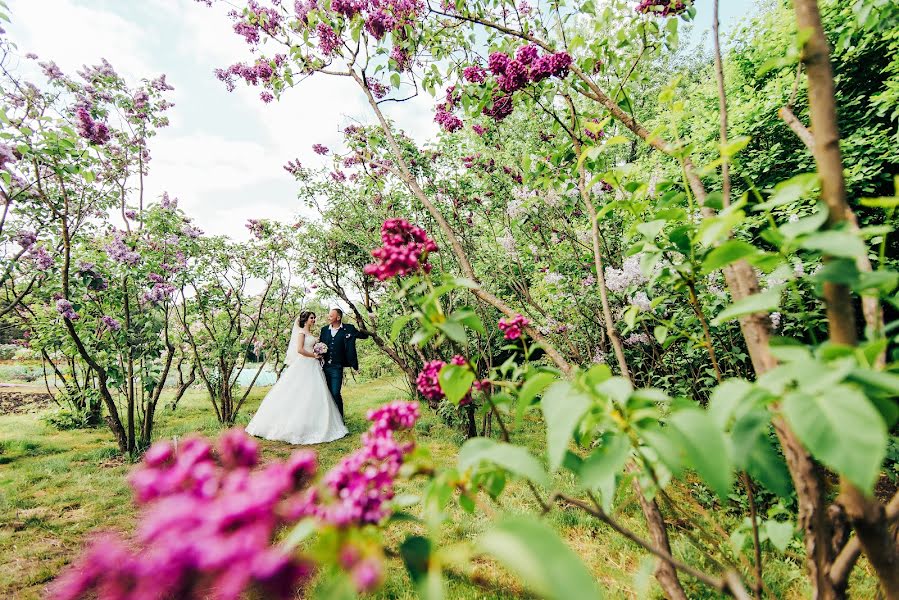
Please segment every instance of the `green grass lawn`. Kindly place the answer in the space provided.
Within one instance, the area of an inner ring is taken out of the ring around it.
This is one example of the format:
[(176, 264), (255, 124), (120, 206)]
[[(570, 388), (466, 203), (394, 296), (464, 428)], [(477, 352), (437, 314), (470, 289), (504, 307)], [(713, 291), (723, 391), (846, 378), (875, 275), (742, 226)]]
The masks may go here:
[[(59, 431), (44, 423), (39, 414), (0, 415), (0, 598), (39, 598), (47, 582), (77, 553), (89, 532), (106, 529), (128, 532), (133, 526), (133, 509), (125, 478), (130, 466), (119, 457), (107, 429)], [(651, 576), (652, 562), (644, 552), (582, 512), (558, 507), (546, 517), (561, 530), (563, 536), (594, 572), (608, 598), (659, 597), (659, 591)], [(350, 437), (317, 447), (322, 467), (328, 468), (359, 444), (359, 436), (367, 427), (366, 410), (404, 395), (399, 379), (388, 378), (362, 383), (350, 383), (344, 391)], [(466, 577), (450, 574), (447, 583), (448, 598), (520, 598), (524, 593), (513, 577), (485, 558), (467, 569)], [(196, 390), (183, 399), (176, 412), (160, 411), (155, 432), (158, 439), (199, 433), (214, 437), (220, 429), (202, 391)], [(444, 425), (432, 411), (426, 409), (416, 429), (418, 443), (428, 447), (438, 465), (453, 465), (462, 436)], [(766, 554), (766, 583), (776, 597), (806, 597), (800, 557)], [(453, 507), (439, 543), (448, 545), (475, 539), (490, 523), (482, 513), (471, 515)], [(537, 506), (525, 485), (513, 481), (493, 509), (499, 512), (538, 512)], [(378, 598), (414, 598), (411, 583), (399, 559), (390, 559), (386, 585)], [(626, 486), (622, 486), (616, 508), (617, 519), (641, 534), (645, 531), (638, 505)], [(544, 443), (541, 425), (534, 419), (513, 434), (514, 442), (527, 444), (538, 456)], [(678, 534), (680, 523), (672, 518), (674, 553), (702, 565), (686, 536)], [(296, 448), (279, 442), (262, 442), (264, 460), (287, 457)], [(395, 549), (409, 533), (422, 533), (415, 524), (397, 525), (387, 533), (388, 545)], [(684, 576), (683, 581), (691, 598), (717, 596)], [(854, 580), (854, 595), (873, 590), (863, 567)], [(239, 421), (245, 425), (265, 390), (255, 390)], [(722, 510), (713, 516), (726, 531), (738, 522)], [(403, 483), (399, 493), (421, 493), (421, 481)], [(675, 487), (670, 491), (675, 500), (686, 500), (687, 488)], [(556, 484), (564, 490), (573, 484), (562, 477)]]

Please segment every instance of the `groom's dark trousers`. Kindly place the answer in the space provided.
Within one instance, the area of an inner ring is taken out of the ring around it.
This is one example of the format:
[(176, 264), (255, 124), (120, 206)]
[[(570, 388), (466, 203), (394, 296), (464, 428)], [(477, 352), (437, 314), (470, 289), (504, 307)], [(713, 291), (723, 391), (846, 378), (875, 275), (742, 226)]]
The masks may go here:
[(342, 417), (344, 416), (344, 406), (341, 391), (344, 375), (344, 369), (343, 365), (325, 365), (323, 370), (327, 383), (328, 387)]

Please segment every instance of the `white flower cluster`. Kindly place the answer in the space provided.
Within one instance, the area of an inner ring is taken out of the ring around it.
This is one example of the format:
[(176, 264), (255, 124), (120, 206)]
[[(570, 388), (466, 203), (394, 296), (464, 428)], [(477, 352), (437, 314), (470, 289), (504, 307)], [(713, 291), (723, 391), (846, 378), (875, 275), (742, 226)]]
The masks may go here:
[(544, 277), (545, 283), (549, 285), (557, 285), (564, 281), (565, 277), (559, 273), (551, 272), (547, 272)]
[(651, 302), (647, 295), (644, 291), (639, 291), (631, 297), (631, 304), (639, 307), (641, 311), (651, 311)]
[(650, 337), (645, 333), (633, 333), (623, 340), (623, 343), (627, 346), (632, 346), (640, 344), (647, 344), (651, 342)]
[(511, 232), (507, 231), (504, 235), (497, 240), (501, 246), (505, 249), (508, 254), (514, 255), (516, 250), (516, 242)]
[(642, 274), (640, 267), (640, 255), (635, 255), (625, 259), (620, 270), (613, 267), (605, 267), (604, 274), (607, 288), (613, 292), (620, 293), (625, 291), (632, 285), (644, 284), (648, 281)]

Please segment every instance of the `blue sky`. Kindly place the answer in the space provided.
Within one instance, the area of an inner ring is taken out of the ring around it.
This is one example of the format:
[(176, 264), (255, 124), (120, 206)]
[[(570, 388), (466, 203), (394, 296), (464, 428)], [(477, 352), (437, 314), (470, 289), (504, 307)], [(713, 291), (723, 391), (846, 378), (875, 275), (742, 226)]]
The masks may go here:
[[(352, 83), (334, 78), (314, 77), (284, 96), (281, 102), (265, 105), (258, 100), (258, 90), (239, 88), (231, 94), (213, 77), (213, 69), (248, 57), (245, 44), (230, 32), (230, 22), (221, 6), (210, 9), (192, 0), (9, 0), (13, 22), (8, 32), (23, 52), (36, 52), (42, 60), (53, 59), (68, 73), (106, 57), (129, 80), (166, 73), (175, 90), (172, 97), (176, 105), (169, 113), (172, 125), (155, 138), (148, 191), (152, 198), (166, 191), (181, 199), (182, 206), (209, 233), (246, 238), (245, 223), (248, 218), (271, 218), (288, 220), (301, 211), (294, 182), (281, 166), (297, 157), (305, 166), (322, 163), (310, 148), (315, 143), (337, 146), (341, 127), (354, 120), (369, 122), (374, 118)], [(425, 94), (410, 102), (384, 107), (389, 116), (420, 142), (437, 132), (432, 120), (434, 100)], [(754, 8), (755, 0), (722, 0), (721, 18), (724, 29)], [(699, 0), (695, 39), (711, 26), (711, 12), (702, 8), (709, 0)]]

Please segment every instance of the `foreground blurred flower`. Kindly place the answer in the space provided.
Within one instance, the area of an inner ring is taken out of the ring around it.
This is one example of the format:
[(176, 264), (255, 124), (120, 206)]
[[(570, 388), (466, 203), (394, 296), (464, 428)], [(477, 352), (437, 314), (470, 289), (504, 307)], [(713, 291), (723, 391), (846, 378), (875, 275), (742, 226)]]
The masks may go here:
[[(215, 446), (200, 438), (187, 439), (177, 447), (168, 441), (154, 444), (129, 479), (142, 513), (133, 546), (108, 533), (94, 538), (80, 558), (51, 585), (50, 598), (65, 600), (84, 598), (119, 599), (207, 598), (236, 599), (251, 591), (263, 598), (292, 598), (314, 572), (315, 564), (307, 557), (290, 552), (276, 540), (280, 529), (303, 518), (314, 518), (318, 527), (357, 527), (381, 521), (390, 514), (394, 480), (406, 455), (414, 445), (394, 440), (394, 432), (411, 429), (419, 416), (417, 403), (395, 402), (370, 412), (371, 429), (362, 436), (363, 447), (344, 459), (317, 484), (311, 484), (317, 470), (315, 452), (299, 451), (285, 461), (259, 465), (258, 444), (238, 428), (224, 433)], [(384, 580), (380, 555), (353, 555), (354, 561), (332, 559), (344, 568), (360, 592), (371, 591)]]

